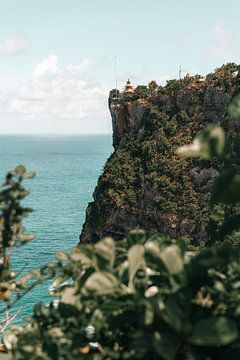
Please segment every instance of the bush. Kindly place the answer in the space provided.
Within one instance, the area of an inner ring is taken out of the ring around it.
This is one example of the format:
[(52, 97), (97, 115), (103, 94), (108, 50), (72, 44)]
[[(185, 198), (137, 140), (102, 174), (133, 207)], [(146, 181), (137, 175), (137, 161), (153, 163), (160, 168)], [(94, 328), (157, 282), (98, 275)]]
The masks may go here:
[[(6, 330), (19, 314), (20, 309), (14, 312), (11, 309), (12, 305), (17, 303), (18, 300), (27, 294), (29, 290), (46, 278), (44, 274), (45, 270), (43, 267), (42, 272), (36, 270), (32, 270), (26, 275), (20, 278), (14, 271), (12, 267), (11, 258), (12, 251), (17, 251), (17, 249), (35, 238), (33, 234), (27, 232), (23, 224), (23, 219), (33, 211), (30, 207), (22, 206), (22, 200), (26, 198), (29, 193), (23, 185), (23, 182), (34, 177), (35, 173), (31, 172), (27, 172), (25, 167), (21, 165), (14, 170), (7, 173), (4, 183), (0, 186), (0, 299), (1, 303), (0, 310), (0, 333), (2, 337)], [(3, 351), (3, 344), (0, 344), (0, 351)], [(24, 258), (22, 260), (24, 267)]]
[[(20, 165), (14, 170), (8, 173), (3, 184), (0, 188), (0, 299), (6, 301), (8, 309), (11, 305), (12, 295), (16, 295), (20, 290), (24, 289), (23, 283), (17, 279), (16, 274), (12, 269), (11, 260), (11, 254), (12, 250), (17, 248), (34, 239), (35, 235), (26, 232), (22, 222), (24, 218), (33, 211), (30, 207), (22, 207), (21, 202), (30, 193), (24, 188), (23, 183), (26, 179), (32, 179), (36, 174), (32, 172), (27, 173), (24, 166)], [(16, 296), (19, 297), (20, 293)]]
[(49, 306), (40, 303), (35, 307), (33, 316), (27, 328), (16, 328), (4, 336), (6, 346), (10, 349), (13, 359), (120, 359), (160, 359), (205, 358), (228, 359), (232, 356), (240, 356), (239, 341), (239, 308), (240, 304), (237, 285), (239, 281), (239, 260), (236, 252), (228, 248), (208, 248), (194, 255), (186, 250), (186, 245), (183, 239), (174, 240), (162, 235), (156, 235), (148, 239), (143, 231), (136, 230), (129, 233), (127, 239), (117, 242), (110, 238), (106, 238), (94, 245), (85, 245), (74, 249), (70, 255), (61, 252), (57, 254), (58, 262), (58, 277), (54, 280), (54, 294), (60, 301), (56, 307), (52, 302)]
[(134, 99), (142, 99), (146, 98), (150, 95), (150, 91), (147, 86), (143, 85), (138, 85), (140, 86), (137, 86), (134, 92)]

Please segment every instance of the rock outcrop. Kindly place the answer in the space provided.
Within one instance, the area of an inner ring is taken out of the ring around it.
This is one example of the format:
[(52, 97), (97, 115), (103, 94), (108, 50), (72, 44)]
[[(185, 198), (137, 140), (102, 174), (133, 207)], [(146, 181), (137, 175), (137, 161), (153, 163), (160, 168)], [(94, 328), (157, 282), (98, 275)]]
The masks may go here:
[(175, 237), (180, 236), (189, 237), (193, 243), (198, 244), (206, 239), (208, 218), (208, 209), (207, 202), (212, 184), (222, 164), (216, 161), (188, 160), (182, 159), (177, 156), (175, 151), (178, 146), (191, 142), (194, 136), (210, 122), (220, 123), (231, 134), (232, 126), (227, 115), (227, 108), (236, 87), (236, 69), (230, 64), (207, 76), (205, 80), (194, 77), (188, 77), (179, 81), (169, 81), (165, 88), (159, 87), (158, 92), (142, 99), (132, 95), (128, 97), (109, 98), (109, 108), (112, 115), (114, 152), (108, 160), (93, 195), (94, 201), (87, 206), (86, 219), (80, 238), (80, 242), (94, 242), (105, 235), (112, 235), (116, 239), (122, 239), (131, 228), (138, 226), (145, 229), (148, 233), (163, 232)]

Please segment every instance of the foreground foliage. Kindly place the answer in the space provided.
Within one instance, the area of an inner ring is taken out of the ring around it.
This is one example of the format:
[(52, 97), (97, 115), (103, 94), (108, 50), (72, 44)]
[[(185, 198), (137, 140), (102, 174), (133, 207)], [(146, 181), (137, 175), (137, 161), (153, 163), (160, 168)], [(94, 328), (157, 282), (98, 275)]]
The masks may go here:
[(7, 174), (4, 182), (0, 189), (0, 298), (8, 302), (8, 306), (11, 304), (11, 292), (22, 289), (18, 281), (16, 281), (16, 275), (12, 269), (11, 262), (11, 251), (36, 238), (33, 234), (26, 233), (22, 222), (24, 218), (28, 216), (28, 214), (32, 212), (32, 209), (28, 207), (22, 206), (21, 201), (30, 193), (23, 187), (23, 181), (27, 179), (33, 178), (35, 174), (32, 172), (27, 173), (24, 166), (20, 165), (15, 170), (11, 171)]
[(210, 248), (203, 250), (194, 256), (186, 250), (186, 245), (183, 239), (173, 240), (166, 236), (156, 235), (147, 240), (144, 231), (136, 230), (129, 233), (127, 239), (116, 243), (112, 238), (106, 238), (94, 245), (85, 245), (74, 249), (70, 255), (61, 252), (57, 253), (59, 275), (54, 284), (54, 295), (61, 300), (57, 306), (52, 303), (48, 306), (41, 303), (35, 307), (34, 314), (27, 327), (13, 329), (5, 337), (5, 344), (12, 352), (12, 358), (19, 359), (155, 359), (169, 360), (174, 359), (234, 359), (240, 356), (239, 326), (240, 308), (239, 288), (240, 280), (240, 264), (238, 254), (229, 248)]
[[(57, 253), (58, 263), (45, 266), (41, 271), (34, 271), (20, 279), (16, 280), (14, 288), (26, 291), (33, 285), (27, 282), (34, 277), (40, 282), (46, 278), (58, 275), (54, 282), (52, 293), (60, 302), (53, 301), (50, 305), (37, 304), (26, 328), (13, 327), (9, 332), (4, 334), (4, 343), (9, 350), (12, 359), (118, 359), (180, 359), (184, 358), (199, 359), (209, 356), (213, 359), (233, 358), (239, 354), (239, 325), (240, 307), (238, 291), (240, 281), (238, 252), (229, 248), (209, 248), (195, 254), (188, 251), (185, 239), (175, 240), (163, 235), (156, 235), (147, 239), (144, 231), (134, 230), (123, 241), (117, 242), (110, 238), (106, 238), (94, 245), (85, 245), (74, 249), (70, 255), (62, 252)], [(31, 209), (21, 207), (20, 201), (27, 193), (21, 184), (26, 169), (20, 167), (14, 172), (9, 173), (3, 191), (3, 229), (4, 249), (32, 239), (33, 236), (25, 235), (21, 220), (23, 215), (29, 213)], [(218, 140), (209, 148), (213, 153), (218, 149), (221, 157), (224, 144), (219, 149), (219, 142), (224, 136), (221, 131), (215, 131)], [(8, 262), (2, 263), (2, 270), (8, 270)], [(12, 280), (7, 277), (6, 284), (12, 286)], [(205, 139), (207, 135), (201, 137), (199, 148)], [(19, 182), (11, 179), (19, 175)], [(26, 173), (25, 178), (33, 176)], [(206, 134), (211, 134), (212, 128)]]
[[(22, 204), (22, 202), (29, 194), (24, 185), (25, 180), (31, 179), (35, 176), (35, 172), (28, 172), (23, 165), (20, 165), (13, 170), (8, 172), (3, 183), (0, 187), (0, 335), (4, 334), (6, 330), (19, 314), (21, 309), (12, 312), (12, 307), (35, 286), (53, 275), (48, 267), (43, 267), (42, 271), (36, 270), (32, 270), (24, 276), (20, 276), (20, 273), (16, 273), (13, 268), (11, 259), (12, 255), (17, 249), (35, 238), (34, 234), (27, 232), (23, 222), (26, 217), (34, 210)], [(2, 352), (4, 349), (3, 345), (0, 341), (0, 357), (3, 358)], [(25, 264), (23, 263), (23, 269)]]

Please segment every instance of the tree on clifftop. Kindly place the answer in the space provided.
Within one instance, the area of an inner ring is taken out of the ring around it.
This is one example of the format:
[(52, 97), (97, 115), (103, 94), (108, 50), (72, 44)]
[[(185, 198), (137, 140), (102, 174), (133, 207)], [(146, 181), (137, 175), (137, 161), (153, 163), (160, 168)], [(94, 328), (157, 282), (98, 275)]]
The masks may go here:
[(147, 86), (143, 85), (138, 85), (140, 86), (137, 86), (134, 92), (135, 97), (138, 98), (147, 98), (149, 95), (149, 90)]
[(157, 94), (156, 93), (158, 89), (158, 85), (156, 81), (154, 79), (153, 81), (149, 82), (148, 87), (150, 94), (151, 95)]

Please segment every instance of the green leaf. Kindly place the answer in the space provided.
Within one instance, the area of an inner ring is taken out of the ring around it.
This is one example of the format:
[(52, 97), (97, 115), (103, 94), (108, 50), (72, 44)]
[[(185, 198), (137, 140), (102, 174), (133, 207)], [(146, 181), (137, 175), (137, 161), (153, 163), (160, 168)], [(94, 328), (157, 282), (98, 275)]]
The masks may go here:
[(33, 234), (27, 234), (19, 233), (18, 235), (18, 239), (23, 243), (25, 243), (33, 240), (37, 237)]
[(203, 279), (205, 278), (209, 269), (217, 266), (226, 264), (237, 255), (236, 251), (228, 247), (210, 247), (212, 248), (207, 248), (203, 250), (192, 258), (189, 264), (189, 275), (192, 282), (193, 286), (198, 286), (198, 280), (202, 278)]
[(88, 295), (92, 294), (99, 295), (111, 294), (115, 292), (117, 290), (119, 290), (119, 282), (117, 278), (113, 275), (110, 273), (102, 271), (97, 271), (87, 278), (87, 279), (82, 289), (82, 291), (84, 295)]
[(114, 240), (110, 237), (106, 237), (100, 241), (96, 244), (95, 243), (96, 254), (106, 261), (110, 266), (111, 267), (113, 266), (115, 259), (115, 244)]
[(154, 234), (146, 243), (147, 246), (150, 243), (154, 243), (158, 245), (160, 250), (168, 246), (173, 244), (173, 239), (169, 238), (171, 237), (165, 234)]
[(161, 257), (161, 255), (164, 249), (170, 246), (171, 242), (169, 239), (165, 241), (166, 240), (164, 240), (160, 242), (159, 239), (163, 240), (162, 239), (161, 235), (159, 238), (158, 236), (155, 238), (150, 238), (150, 240), (146, 242), (145, 247), (145, 256), (147, 264), (149, 265), (157, 271), (166, 271), (167, 269)]
[(39, 279), (37, 280), (42, 280), (42, 276), (40, 271), (35, 269), (31, 269), (29, 272), (30, 275), (34, 278)]
[(231, 118), (235, 120), (238, 120), (240, 117), (240, 95), (236, 95), (232, 100), (228, 108), (228, 113)]
[(194, 139), (192, 144), (179, 147), (176, 152), (179, 155), (183, 157), (199, 157), (205, 159), (210, 159), (213, 157), (222, 157), (226, 150), (226, 141), (225, 134), (224, 130), (220, 127), (213, 124), (211, 124), (204, 130)]
[[(18, 328), (21, 332), (21, 329), (15, 326), (15, 327), (12, 328), (14, 329), (8, 330), (4, 333), (3, 340), (5, 346), (7, 350), (11, 350), (14, 346), (16, 346), (18, 340), (16, 334), (15, 336), (15, 332)], [(2, 355), (1, 353), (1, 357), (2, 359)]]
[(26, 168), (22, 165), (20, 165), (15, 168), (15, 172), (19, 175), (21, 175), (25, 173), (26, 172)]
[(28, 281), (32, 280), (33, 277), (32, 274), (29, 273), (25, 275), (20, 278), (17, 283), (19, 287), (20, 286), (22, 288), (27, 288), (28, 284), (27, 286)]
[(239, 169), (235, 168), (228, 168), (220, 173), (220, 174), (215, 181), (214, 185), (213, 186), (212, 193), (210, 201), (212, 204), (216, 202), (218, 202), (228, 204), (232, 204), (237, 202), (240, 201), (240, 173)]
[(65, 282), (69, 279), (69, 275), (65, 274), (61, 274), (63, 275), (57, 277), (53, 282), (53, 291), (55, 291), (59, 286), (64, 284), (64, 282)]
[(172, 333), (173, 334), (167, 333), (161, 333), (155, 332), (153, 340), (153, 345), (159, 355), (165, 360), (174, 360), (177, 353), (181, 344), (181, 342), (179, 338)]
[(62, 251), (57, 251), (55, 254), (55, 255), (57, 258), (58, 259), (62, 261), (66, 261), (69, 260), (70, 257), (69, 254), (66, 253)]
[(240, 134), (237, 134), (234, 139), (234, 151), (238, 154), (236, 155), (240, 155)]
[(144, 230), (140, 229), (134, 229), (130, 231), (127, 236), (127, 240), (130, 247), (131, 246), (135, 244), (144, 244), (146, 240), (146, 234)]
[(160, 254), (160, 257), (165, 266), (170, 274), (174, 274), (178, 273), (182, 271), (184, 266), (183, 259), (180, 249), (177, 245), (172, 245), (163, 249)]
[(144, 324), (147, 326), (152, 324), (154, 320), (154, 311), (153, 306), (149, 303), (151, 302), (146, 301), (145, 304), (145, 309)]
[(214, 221), (215, 222), (222, 222), (224, 221), (224, 217), (225, 213), (224, 210), (224, 206), (221, 204), (215, 204), (210, 215), (210, 219)]
[(67, 287), (63, 290), (61, 298), (61, 303), (67, 304), (70, 305), (76, 306), (77, 302), (78, 302), (75, 294), (77, 290), (76, 287)]
[(22, 178), (23, 178), (23, 180), (31, 179), (35, 177), (36, 175), (36, 173), (34, 172), (29, 172), (25, 174), (24, 174)]
[(223, 316), (217, 317), (211, 317), (198, 321), (195, 326), (193, 330), (193, 335), (189, 339), (189, 343), (199, 346), (223, 346), (227, 345), (231, 343), (237, 339), (239, 335), (238, 329), (234, 321), (228, 318)]
[(144, 245), (138, 244), (134, 245), (128, 250), (128, 266), (129, 278), (129, 282), (128, 286), (133, 289), (134, 288), (133, 283), (134, 278), (139, 268), (145, 267), (144, 251), (145, 253)]
[(6, 353), (1, 353), (1, 360), (9, 360), (9, 355)]
[(191, 329), (191, 325), (189, 321), (190, 301), (189, 295), (185, 294), (177, 293), (175, 296), (173, 295), (166, 300), (164, 304), (160, 303), (159, 312), (162, 319), (174, 330), (179, 333), (188, 333)]
[(85, 246), (77, 247), (73, 248), (72, 252), (70, 256), (71, 260), (75, 262), (80, 262), (84, 265), (89, 267), (92, 262), (93, 252), (93, 248), (89, 248), (91, 247), (89, 246), (83, 245)]
[(240, 215), (234, 215), (236, 216), (229, 217), (225, 220), (219, 231), (218, 237), (221, 241), (222, 240), (226, 237), (225, 236), (230, 234), (236, 230), (240, 229)]

